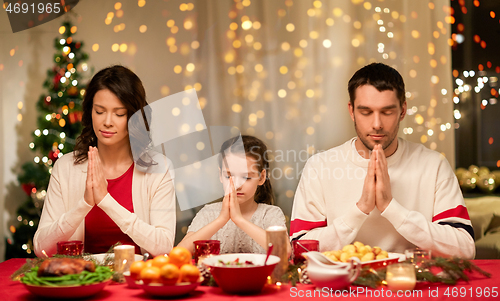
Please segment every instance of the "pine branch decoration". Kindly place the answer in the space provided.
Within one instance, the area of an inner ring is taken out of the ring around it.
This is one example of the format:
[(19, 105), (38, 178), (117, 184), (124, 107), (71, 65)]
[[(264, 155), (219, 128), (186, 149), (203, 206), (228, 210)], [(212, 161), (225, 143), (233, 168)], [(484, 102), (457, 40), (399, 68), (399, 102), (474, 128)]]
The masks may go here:
[[(437, 257), (432, 259), (422, 261), (419, 267), (415, 267), (416, 277), (417, 281), (427, 281), (433, 283), (442, 283), (448, 285), (454, 285), (460, 280), (469, 281), (469, 278), (465, 272), (476, 272), (486, 277), (490, 278), (491, 274), (477, 267), (472, 261), (458, 258), (447, 258)], [(380, 286), (385, 284), (386, 268), (374, 269), (368, 266), (364, 266), (359, 275), (352, 285), (371, 287), (375, 289)], [(294, 287), (298, 281), (299, 283), (301, 272), (297, 269), (301, 268), (302, 273), (308, 268), (298, 265), (290, 265), (288, 270), (285, 274), (282, 279), (284, 283), (289, 283)], [(441, 270), (435, 274), (431, 270)]]
[[(437, 257), (433, 259), (421, 261), (420, 266), (415, 268), (416, 277), (417, 281), (426, 281), (434, 283), (441, 283), (449, 285), (455, 285), (460, 280), (469, 281), (469, 278), (465, 272), (477, 272), (486, 277), (490, 278), (491, 274), (481, 269), (469, 260), (457, 258), (447, 258)], [(375, 288), (385, 283), (385, 275), (386, 269), (385, 267), (378, 270), (364, 267), (353, 285), (366, 286)], [(442, 271), (436, 274), (435, 274), (430, 270), (437, 269)]]

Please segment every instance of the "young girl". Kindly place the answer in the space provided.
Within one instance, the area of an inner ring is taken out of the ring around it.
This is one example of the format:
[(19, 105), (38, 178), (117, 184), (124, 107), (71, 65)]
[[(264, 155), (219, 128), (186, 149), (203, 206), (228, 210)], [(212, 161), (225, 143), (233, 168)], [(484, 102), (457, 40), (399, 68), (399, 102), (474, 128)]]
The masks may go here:
[[(74, 152), (65, 155), (58, 159), (53, 168), (38, 229), (34, 237), (35, 252), (38, 257), (55, 254), (58, 241), (83, 240), (85, 253), (102, 253), (118, 242), (135, 245), (137, 253), (149, 252), (154, 255), (168, 253), (173, 246), (175, 229), (175, 196), (171, 177), (168, 172), (162, 173), (152, 173), (147, 170), (153, 163), (162, 164), (164, 160), (160, 155), (147, 163), (141, 160), (134, 164), (130, 140), (139, 138), (129, 134), (128, 120), (137, 111), (147, 106), (145, 91), (141, 81), (133, 72), (122, 66), (113, 66), (99, 71), (89, 83), (83, 103), (82, 134), (78, 137)], [(140, 147), (146, 149), (148, 143), (142, 143)], [(142, 141), (148, 141), (149, 137), (142, 137)]]
[(212, 239), (221, 241), (221, 253), (266, 253), (266, 233), (264, 229), (270, 226), (286, 226), (284, 214), (280, 208), (272, 205), (274, 198), (273, 192), (268, 175), (269, 163), (266, 145), (256, 137), (242, 135), (244, 149), (241, 149), (241, 144), (235, 143), (239, 137), (232, 138), (222, 145), (219, 158), (220, 178), (226, 192), (222, 202), (207, 205), (196, 214), (189, 228), (186, 235), (179, 245), (193, 252), (194, 248), (193, 241)]

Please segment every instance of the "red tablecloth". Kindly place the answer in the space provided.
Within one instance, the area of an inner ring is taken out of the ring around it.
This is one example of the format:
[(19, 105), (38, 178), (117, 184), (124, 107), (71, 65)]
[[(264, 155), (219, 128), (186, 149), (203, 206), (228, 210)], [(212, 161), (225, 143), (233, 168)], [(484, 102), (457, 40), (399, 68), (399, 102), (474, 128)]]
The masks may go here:
[[(227, 300), (258, 299), (263, 300), (295, 300), (305, 298), (310, 300), (336, 297), (345, 300), (368, 300), (379, 299), (384, 297), (394, 300), (500, 300), (500, 260), (473, 260), (480, 268), (492, 274), (490, 279), (476, 273), (472, 274), (469, 282), (460, 282), (454, 286), (419, 284), (410, 295), (397, 297), (396, 293), (389, 292), (385, 287), (375, 290), (352, 286), (347, 290), (335, 292), (321, 291), (316, 291), (310, 286), (299, 285), (295, 287), (284, 285), (280, 287), (266, 286), (261, 294), (254, 296), (236, 296), (223, 293), (218, 287), (199, 287), (193, 292), (182, 299)], [(9, 280), (10, 275), (24, 263), (26, 259), (11, 259), (0, 264), (0, 301), (37, 300), (38, 298), (27, 291), (21, 283)], [(139, 289), (130, 289), (124, 284), (109, 284), (103, 291), (87, 300), (118, 300), (122, 301), (133, 300), (149, 300), (154, 299)]]

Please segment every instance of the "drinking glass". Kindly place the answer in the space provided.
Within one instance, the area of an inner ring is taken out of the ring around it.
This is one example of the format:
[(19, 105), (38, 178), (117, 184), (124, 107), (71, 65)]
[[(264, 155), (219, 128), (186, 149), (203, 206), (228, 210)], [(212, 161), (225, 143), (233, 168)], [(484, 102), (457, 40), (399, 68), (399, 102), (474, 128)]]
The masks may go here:
[(218, 240), (198, 240), (193, 242), (195, 251), (194, 252), (194, 259), (196, 264), (200, 258), (201, 257), (205, 257), (209, 255), (216, 255), (220, 254), (220, 241)]
[(64, 255), (73, 256), (77, 256), (82, 255), (83, 251), (83, 242), (78, 240), (74, 240), (72, 241), (63, 241), (57, 242), (57, 254)]
[(293, 248), (293, 263), (296, 265), (303, 263), (305, 259), (302, 255), (302, 253), (310, 251), (319, 251), (319, 241), (317, 240), (294, 240), (292, 244)]
[(430, 260), (431, 258), (431, 251), (429, 250), (421, 249), (418, 248), (414, 249), (409, 249), (405, 250), (405, 253), (406, 259), (410, 261), (416, 268), (420, 268), (426, 260)]

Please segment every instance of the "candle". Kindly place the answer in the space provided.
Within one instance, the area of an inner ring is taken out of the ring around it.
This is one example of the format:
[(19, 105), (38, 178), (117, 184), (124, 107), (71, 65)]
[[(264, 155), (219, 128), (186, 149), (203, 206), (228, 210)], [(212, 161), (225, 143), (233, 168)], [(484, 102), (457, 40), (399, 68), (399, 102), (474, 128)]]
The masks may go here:
[(120, 245), (114, 247), (114, 271), (118, 273), (122, 273), (126, 272), (130, 270), (130, 266), (134, 260), (135, 258), (135, 247), (131, 245)]
[(408, 290), (412, 290), (415, 286), (416, 282), (415, 279), (408, 277), (400, 276), (402, 277), (393, 277), (387, 280), (387, 283), (390, 289), (390, 290), (395, 291), (401, 290), (405, 291)]
[(275, 268), (271, 276), (271, 282), (275, 283), (281, 280), (282, 275), (286, 273), (288, 266), (288, 250), (289, 242), (286, 227), (280, 226), (273, 226), (266, 229), (266, 238), (267, 244), (271, 243), (273, 245), (273, 249), (270, 255), (275, 255), (279, 257), (280, 261)]
[(412, 264), (404, 263), (398, 263), (387, 266), (386, 280), (388, 287), (391, 291), (396, 291), (401, 290), (405, 291), (407, 290), (411, 290), (415, 287), (416, 281), (415, 269)]

